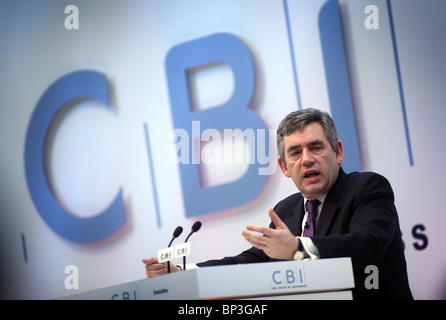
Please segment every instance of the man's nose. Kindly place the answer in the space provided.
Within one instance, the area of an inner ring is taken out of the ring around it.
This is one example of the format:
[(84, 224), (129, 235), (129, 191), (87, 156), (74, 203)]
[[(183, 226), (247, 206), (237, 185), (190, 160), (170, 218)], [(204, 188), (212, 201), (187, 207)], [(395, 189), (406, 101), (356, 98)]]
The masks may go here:
[(314, 159), (312, 154), (309, 149), (304, 149), (302, 152), (302, 165), (308, 166), (314, 163)]

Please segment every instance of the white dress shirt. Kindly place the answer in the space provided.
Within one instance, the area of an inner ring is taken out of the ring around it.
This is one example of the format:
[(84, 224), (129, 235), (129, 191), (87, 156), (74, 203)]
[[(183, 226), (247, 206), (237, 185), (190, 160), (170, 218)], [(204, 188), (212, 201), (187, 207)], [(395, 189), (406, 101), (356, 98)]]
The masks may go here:
[[(319, 251), (318, 249), (314, 244), (310, 237), (303, 237), (303, 233), (305, 228), (305, 225), (307, 221), (308, 213), (306, 209), (306, 202), (310, 200), (312, 199), (310, 199), (304, 198), (304, 206), (305, 214), (302, 223), (302, 235), (298, 238), (301, 242), (305, 250), (308, 254), (310, 256), (308, 259), (314, 260), (319, 258)], [(326, 194), (325, 194), (315, 199), (317, 199), (321, 202), (318, 208), (316, 219), (316, 228), (323, 205), (324, 201), (326, 197)]]

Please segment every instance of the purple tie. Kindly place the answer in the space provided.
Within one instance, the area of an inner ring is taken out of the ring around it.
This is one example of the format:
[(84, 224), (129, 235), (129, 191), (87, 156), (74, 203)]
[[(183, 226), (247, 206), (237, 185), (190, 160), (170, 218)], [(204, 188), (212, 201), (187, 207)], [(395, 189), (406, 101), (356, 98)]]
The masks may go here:
[(316, 224), (317, 209), (320, 203), (320, 201), (316, 199), (313, 200), (310, 200), (306, 202), (306, 208), (308, 212), (307, 219), (304, 230), (303, 236), (306, 237), (314, 237), (315, 222)]

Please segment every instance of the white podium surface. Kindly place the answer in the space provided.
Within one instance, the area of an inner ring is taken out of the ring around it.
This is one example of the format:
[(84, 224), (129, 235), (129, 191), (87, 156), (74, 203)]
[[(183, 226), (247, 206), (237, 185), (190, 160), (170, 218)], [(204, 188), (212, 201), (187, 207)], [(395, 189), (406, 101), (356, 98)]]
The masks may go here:
[(351, 290), (354, 286), (353, 272), (350, 258), (337, 258), (315, 260), (260, 263), (206, 267), (178, 272), (148, 279), (144, 279), (64, 297), (60, 299), (85, 300), (166, 300), (171, 299), (184, 300), (207, 299), (244, 299), (248, 298), (257, 299), (263, 298), (272, 299), (352, 299)]

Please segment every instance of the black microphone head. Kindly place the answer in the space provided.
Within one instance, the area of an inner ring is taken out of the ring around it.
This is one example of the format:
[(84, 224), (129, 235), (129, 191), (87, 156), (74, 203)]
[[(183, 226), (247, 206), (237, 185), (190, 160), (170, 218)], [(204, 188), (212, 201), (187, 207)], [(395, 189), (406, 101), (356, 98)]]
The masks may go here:
[(173, 237), (176, 238), (181, 235), (181, 234), (183, 230), (184, 229), (180, 226), (178, 226), (175, 230), (173, 234)]
[(194, 223), (191, 229), (191, 231), (187, 237), (185, 241), (187, 242), (187, 241), (192, 234), (200, 229), (202, 224), (200, 223), (202, 222), (198, 221)]
[(202, 223), (200, 221), (196, 221), (193, 225), (191, 229), (193, 232), (197, 232), (201, 227)]

